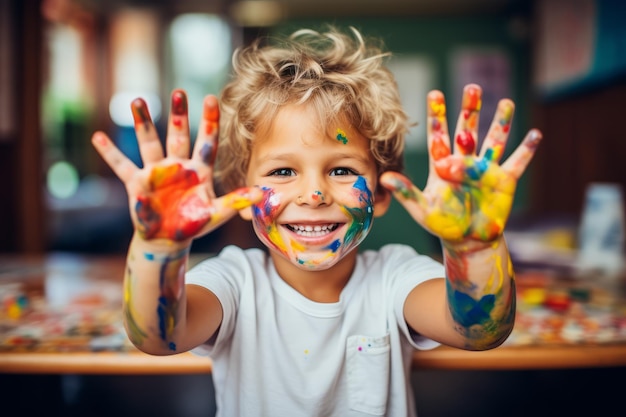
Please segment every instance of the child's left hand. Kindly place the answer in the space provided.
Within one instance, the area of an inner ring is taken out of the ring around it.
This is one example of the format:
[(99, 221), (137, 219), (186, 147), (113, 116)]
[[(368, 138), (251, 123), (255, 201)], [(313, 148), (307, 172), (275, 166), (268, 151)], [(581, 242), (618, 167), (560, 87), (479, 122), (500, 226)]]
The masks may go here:
[(514, 110), (514, 103), (506, 98), (499, 102), (492, 124), (479, 152), (477, 154), (477, 132), (482, 90), (474, 83), (464, 88), (462, 107), (454, 137), (454, 151), (452, 153), (446, 118), (446, 108), (443, 94), (439, 91), (431, 91), (427, 97), (428, 113), (427, 128), (429, 159), (429, 176), (425, 187), (422, 192), (404, 176), (396, 172), (386, 172), (380, 177), (381, 185), (390, 190), (416, 221), (431, 233), (448, 242), (474, 241), (479, 242), (491, 242), (502, 234), (510, 213), (517, 182), (531, 160), (542, 137), (540, 132), (534, 129), (530, 131), (519, 146), (503, 164), (499, 165), (507, 140)]

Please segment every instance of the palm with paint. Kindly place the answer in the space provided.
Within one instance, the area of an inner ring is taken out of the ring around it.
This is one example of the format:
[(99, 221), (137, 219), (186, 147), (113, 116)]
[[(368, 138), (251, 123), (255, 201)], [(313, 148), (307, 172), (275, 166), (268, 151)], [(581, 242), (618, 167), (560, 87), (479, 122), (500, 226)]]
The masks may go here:
[(95, 148), (120, 179), (124, 182), (128, 194), (131, 214), (135, 228), (143, 239), (163, 239), (179, 242), (187, 242), (218, 227), (233, 216), (239, 210), (252, 204), (262, 197), (260, 190), (242, 188), (219, 198), (214, 194), (212, 176), (218, 138), (219, 109), (216, 97), (209, 96), (205, 99), (203, 115), (191, 158), (189, 156), (191, 144), (190, 140), (186, 94), (181, 90), (175, 90), (172, 94), (172, 103), (168, 126), (165, 155), (145, 102), (141, 99), (134, 100), (131, 105), (135, 123), (135, 130), (144, 166), (141, 170), (121, 152), (103, 132), (96, 132), (91, 140)]
[(479, 152), (477, 152), (477, 134), (482, 91), (478, 85), (470, 84), (464, 88), (462, 108), (457, 122), (453, 152), (448, 131), (444, 95), (439, 91), (431, 91), (427, 98), (428, 113), (427, 128), (429, 159), (429, 175), (425, 188), (421, 191), (404, 176), (394, 172), (387, 172), (381, 176), (381, 184), (391, 191), (417, 222), (431, 233), (448, 242), (474, 241), (479, 242), (491, 242), (502, 234), (510, 213), (517, 182), (529, 163), (541, 138), (539, 131), (532, 129), (519, 146), (503, 164), (499, 164), (507, 141), (514, 110), (514, 103), (506, 98), (500, 101), (490, 128)]

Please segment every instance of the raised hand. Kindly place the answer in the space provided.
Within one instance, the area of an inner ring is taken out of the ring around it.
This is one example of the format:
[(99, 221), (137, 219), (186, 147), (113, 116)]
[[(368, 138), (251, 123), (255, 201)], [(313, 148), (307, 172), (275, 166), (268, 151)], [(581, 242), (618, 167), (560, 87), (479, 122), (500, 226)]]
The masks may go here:
[(262, 191), (252, 188), (241, 188), (219, 198), (215, 194), (213, 186), (213, 168), (218, 145), (219, 117), (219, 106), (215, 96), (206, 96), (203, 105), (203, 115), (192, 154), (190, 159), (190, 140), (187, 98), (183, 90), (175, 90), (171, 96), (171, 107), (168, 123), (165, 154), (145, 102), (141, 99), (134, 100), (131, 105), (143, 168), (139, 168), (123, 154), (103, 131), (94, 133), (92, 140), (94, 147), (124, 184), (128, 193), (131, 216), (135, 228), (143, 239), (163, 239), (179, 242), (185, 242), (211, 231), (229, 219), (239, 210), (257, 202), (263, 196)]
[(502, 234), (510, 213), (517, 182), (532, 158), (541, 139), (540, 131), (532, 129), (518, 147), (503, 164), (499, 164), (507, 141), (514, 111), (514, 102), (505, 98), (499, 102), (494, 118), (479, 153), (477, 153), (477, 136), (482, 90), (478, 85), (470, 84), (464, 88), (462, 105), (454, 137), (454, 151), (452, 151), (446, 118), (446, 107), (443, 94), (439, 91), (431, 91), (427, 98), (428, 113), (427, 128), (429, 159), (429, 176), (425, 187), (422, 192), (404, 176), (395, 172), (386, 172), (381, 177), (381, 184), (391, 191), (417, 222), (430, 232), (447, 241), (456, 242), (467, 240), (490, 242)]

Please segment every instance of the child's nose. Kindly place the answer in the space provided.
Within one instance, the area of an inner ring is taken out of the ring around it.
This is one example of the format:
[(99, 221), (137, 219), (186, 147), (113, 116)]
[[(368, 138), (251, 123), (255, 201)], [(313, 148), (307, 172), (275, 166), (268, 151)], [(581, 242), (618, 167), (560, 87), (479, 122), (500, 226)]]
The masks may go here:
[(312, 206), (318, 206), (324, 204), (328, 204), (327, 198), (321, 190), (316, 189), (314, 190), (305, 192), (297, 196), (296, 201), (297, 204), (300, 205), (306, 204)]

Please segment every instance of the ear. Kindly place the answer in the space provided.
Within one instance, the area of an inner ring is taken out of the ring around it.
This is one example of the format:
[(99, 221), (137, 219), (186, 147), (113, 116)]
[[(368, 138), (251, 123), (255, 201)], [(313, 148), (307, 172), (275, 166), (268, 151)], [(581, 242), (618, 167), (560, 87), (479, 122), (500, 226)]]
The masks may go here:
[(392, 197), (391, 192), (384, 187), (378, 184), (376, 188), (375, 194), (374, 207), (374, 217), (380, 217), (386, 213), (390, 205)]
[(249, 206), (238, 211), (241, 218), (247, 221), (250, 221), (252, 218), (252, 206)]

